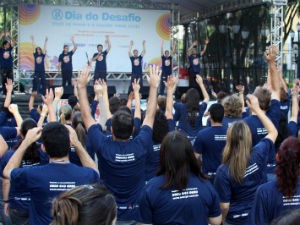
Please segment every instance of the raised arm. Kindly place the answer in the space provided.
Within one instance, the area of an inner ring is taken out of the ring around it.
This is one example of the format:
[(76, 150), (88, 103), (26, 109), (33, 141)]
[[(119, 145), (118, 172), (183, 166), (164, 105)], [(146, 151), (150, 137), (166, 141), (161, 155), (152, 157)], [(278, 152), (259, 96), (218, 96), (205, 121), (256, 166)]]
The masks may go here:
[[(140, 94), (139, 90), (140, 92), (139, 78), (137, 81), (136, 78), (132, 84), (133, 92), (134, 92), (135, 104), (134, 118), (138, 118), (141, 119), (141, 107), (140, 98)], [(131, 111), (131, 108), (130, 109)]]
[(299, 86), (295, 85), (292, 90), (292, 103), (291, 114), (290, 121), (292, 121), (296, 123), (298, 122), (299, 102), (298, 104), (299, 99), (298, 98), (299, 90)]
[(205, 42), (204, 48), (200, 53), (201, 56), (203, 56), (206, 51), (207, 47), (208, 42), (209, 44), (209, 39), (206, 39)]
[(150, 71), (150, 75), (147, 76), (147, 78), (149, 85), (149, 96), (146, 114), (145, 118), (143, 122), (143, 125), (146, 125), (152, 128), (154, 120), (157, 107), (157, 90), (160, 82), (161, 72), (160, 68), (157, 66), (151, 66), (149, 67)]
[(8, 108), (9, 110), (13, 115), (16, 121), (17, 126), (20, 127), (21, 127), (23, 120), (20, 114), (18, 109), (18, 105), (16, 104), (10, 104)]
[(176, 40), (174, 39), (172, 43), (171, 51), (171, 55), (172, 57), (175, 53), (176, 45)]
[(107, 45), (107, 50), (106, 48), (107, 54), (109, 52), (111, 48), (111, 44), (110, 40), (109, 35), (106, 35), (106, 39), (105, 42)]
[(73, 36), (72, 35), (71, 39), (73, 46), (72, 52), (75, 53), (77, 49), (78, 46), (76, 42), (75, 44), (75, 40)]
[(91, 68), (89, 67), (85, 67), (79, 72), (78, 81), (78, 86), (79, 102), (81, 109), (82, 118), (84, 123), (87, 130), (93, 125), (95, 124), (95, 121), (92, 116), (90, 110), (90, 108), (87, 95), (87, 86), (91, 78), (90, 72)]
[(278, 133), (276, 128), (273, 123), (266, 115), (263, 110), (261, 110), (259, 106), (258, 99), (253, 95), (247, 95), (247, 104), (251, 111), (255, 113), (263, 124), (268, 133), (266, 137), (273, 141), (273, 143), (274, 143), (277, 137)]
[(46, 117), (47, 117), (48, 111), (48, 106), (45, 104), (43, 104), (42, 111), (40, 115), (40, 116), (39, 120), (37, 124), (38, 127), (42, 127)]
[(11, 102), (13, 87), (13, 83), (11, 79), (7, 79), (6, 84), (5, 82), (5, 87), (7, 91), (4, 103), (4, 107), (8, 108)]
[(32, 35), (30, 36), (32, 43), (32, 52), (35, 53), (35, 45), (34, 36)]
[(164, 54), (164, 48), (163, 50), (164, 45), (164, 41), (165, 40), (161, 39), (161, 56), (165, 55)]
[(50, 90), (46, 90), (46, 95), (41, 97), (43, 98), (42, 99), (45, 105), (47, 105), (48, 111), (48, 122), (53, 122), (57, 120), (56, 116), (55, 107), (53, 101), (54, 96), (53, 93), (52, 89), (48, 89)]
[(146, 42), (147, 41), (143, 40), (142, 45), (143, 45), (143, 49), (141, 53), (141, 56), (144, 56), (146, 53)]
[(10, 179), (10, 175), (12, 170), (19, 167), (21, 163), (21, 161), (28, 147), (35, 142), (41, 137), (42, 129), (43, 128), (37, 127), (36, 128), (30, 129), (27, 133), (24, 140), (23, 140), (21, 144), (10, 159), (7, 164), (3, 171), (3, 176), (8, 179)]
[(2, 136), (1, 134), (0, 137), (0, 158), (2, 158), (5, 153), (8, 149), (8, 146), (6, 142)]
[(190, 47), (188, 48), (187, 53), (189, 57), (191, 55), (191, 51), (198, 43), (198, 41), (194, 41)]
[(209, 102), (209, 96), (203, 83), (203, 81), (202, 77), (198, 74), (196, 76), (196, 81), (198, 84), (202, 92), (204, 98), (203, 102), (207, 102), (205, 103)]
[(272, 95), (272, 99), (280, 100), (280, 81), (277, 70), (276, 66), (276, 62), (275, 62), (278, 51), (278, 50), (277, 46), (273, 45), (271, 45), (267, 50), (264, 55), (265, 58), (267, 62), (268, 62), (270, 74), (269, 72), (271, 87)]
[(244, 112), (244, 89), (245, 89), (244, 85), (238, 84), (240, 85), (236, 85), (236, 88), (238, 92), (238, 95), (242, 104), (242, 112)]
[(79, 140), (77, 135), (74, 129), (70, 126), (66, 125), (66, 126), (69, 131), (71, 145), (73, 145), (74, 146), (78, 157), (79, 157), (80, 161), (84, 167), (88, 167), (94, 170), (98, 173), (99, 173), (96, 163), (94, 161), (89, 155)]
[(132, 57), (132, 48), (134, 43), (131, 39), (129, 47), (128, 52), (129, 57)]
[(28, 105), (29, 111), (31, 111), (34, 107), (34, 103), (36, 95), (37, 97), (37, 92), (35, 91), (33, 92), (32, 92), (30, 97)]
[(47, 49), (46, 51), (47, 48), (48, 38), (49, 37), (45, 37), (44, 45), (43, 50), (43, 54), (46, 54)]
[(166, 109), (165, 115), (167, 119), (173, 119), (173, 102), (174, 104), (173, 95), (174, 94), (178, 81), (178, 77), (174, 76), (168, 76), (167, 81), (166, 80), (165, 84), (167, 91)]
[(100, 82), (99, 82), (102, 87), (103, 99), (104, 106), (106, 110), (106, 114), (108, 120), (109, 119), (113, 116), (112, 115), (110, 111), (109, 102), (108, 91), (106, 83), (104, 80), (100, 80)]

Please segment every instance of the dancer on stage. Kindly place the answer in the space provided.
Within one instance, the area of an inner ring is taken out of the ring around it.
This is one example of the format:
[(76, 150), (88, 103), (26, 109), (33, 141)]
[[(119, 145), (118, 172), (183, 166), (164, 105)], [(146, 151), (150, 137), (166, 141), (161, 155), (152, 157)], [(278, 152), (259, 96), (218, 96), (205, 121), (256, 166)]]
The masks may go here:
[[(11, 36), (9, 32), (6, 32), (6, 34), (3, 30), (0, 34), (0, 39), (2, 39), (4, 37), (3, 43), (1, 48), (0, 46), (0, 78), (2, 81), (2, 85), (3, 95), (6, 95), (6, 90), (5, 85), (7, 81), (7, 79), (11, 79), (13, 82), (13, 65), (12, 50), (14, 46), (15, 42), (15, 41)], [(6, 38), (8, 37), (11, 41), (11, 42)]]
[(73, 49), (70, 51), (69, 52), (69, 47), (68, 45), (64, 45), (63, 51), (60, 55), (59, 58), (58, 71), (61, 72), (62, 76), (62, 86), (65, 87), (68, 82), (68, 85), (72, 85), (72, 74), (73, 70), (72, 63), (72, 57), (75, 52), (77, 49), (77, 45), (74, 40), (74, 37), (71, 37), (71, 40), (73, 45)]
[[(35, 46), (34, 36), (31, 36), (33, 52), (35, 64), (34, 65), (34, 72), (33, 85), (32, 92), (37, 92), (43, 94), (41, 95), (45, 95), (46, 89), (45, 69), (44, 62), (46, 52), (46, 48), (48, 39), (47, 36), (45, 39), (43, 51), (40, 47), (35, 47), (36, 45)], [(42, 85), (42, 89), (40, 88)]]
[(131, 81), (129, 89), (131, 92), (132, 88), (132, 85), (131, 85), (134, 81), (135, 79), (138, 80), (141, 88), (143, 87), (143, 82), (142, 63), (142, 59), (146, 52), (146, 48), (145, 47), (146, 42), (144, 39), (142, 43), (143, 47), (143, 50), (139, 56), (138, 51), (139, 50), (135, 49), (133, 51), (133, 55), (132, 52), (132, 48), (134, 43), (131, 39), (128, 53), (131, 61), (132, 66), (132, 70)]
[(189, 68), (189, 87), (192, 88), (197, 88), (198, 86), (196, 82), (196, 76), (197, 74), (201, 74), (200, 63), (200, 58), (202, 57), (206, 50), (207, 45), (209, 42), (208, 38), (207, 40), (206, 38), (204, 48), (200, 53), (197, 53), (197, 51), (195, 47), (198, 45), (198, 41), (194, 41), (190, 47), (189, 48), (187, 53), (189, 58), (190, 67)]
[(169, 50), (165, 50), (165, 53), (163, 49), (164, 45), (164, 41), (162, 38), (161, 43), (161, 49), (162, 67), (162, 76), (160, 82), (159, 95), (164, 95), (165, 86), (164, 83), (167, 79), (168, 76), (172, 75), (172, 56), (174, 55), (176, 42), (175, 41), (175, 40), (173, 41), (171, 51), (171, 55)]
[(97, 48), (98, 52), (94, 54), (92, 59), (90, 60), (92, 61), (96, 61), (95, 69), (94, 74), (94, 82), (99, 79), (105, 80), (106, 82), (107, 70), (106, 61), (106, 57), (111, 48), (111, 44), (108, 34), (106, 37), (105, 43), (107, 44), (107, 48), (105, 51), (101, 51), (103, 50), (103, 45), (101, 44), (97, 45)]

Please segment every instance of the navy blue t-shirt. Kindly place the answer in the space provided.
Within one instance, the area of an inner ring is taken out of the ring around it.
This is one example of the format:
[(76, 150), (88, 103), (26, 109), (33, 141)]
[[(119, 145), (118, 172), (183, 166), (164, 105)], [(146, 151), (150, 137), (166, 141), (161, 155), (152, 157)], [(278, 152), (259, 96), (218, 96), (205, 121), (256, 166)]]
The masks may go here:
[(289, 136), (292, 136), (297, 137), (298, 135), (298, 128), (297, 124), (293, 121), (290, 121), (288, 124)]
[[(82, 164), (76, 152), (76, 149), (73, 147), (71, 147), (69, 152), (69, 156), (70, 162), (78, 166), (82, 166)], [(90, 157), (94, 160), (95, 158), (95, 153), (94, 153), (89, 140), (88, 135), (86, 138), (86, 144), (85, 148)]]
[(202, 118), (205, 111), (207, 107), (207, 103), (203, 102), (203, 103), (199, 105), (199, 111), (197, 114), (197, 115), (194, 126), (191, 125), (188, 120), (188, 113), (186, 104), (180, 103), (175, 103), (174, 106), (175, 111), (174, 118), (175, 121), (179, 121), (178, 126), (178, 128), (188, 136), (192, 138), (196, 137), (197, 134), (202, 127)]
[(285, 197), (278, 189), (276, 181), (272, 181), (264, 184), (259, 187), (256, 192), (254, 203), (250, 215), (251, 221), (251, 225), (267, 225), (271, 223), (271, 221), (277, 218), (282, 215), (286, 214), (289, 211), (300, 208), (300, 178), (298, 178), (298, 183), (295, 195), (291, 198)]
[(241, 184), (235, 181), (231, 176), (229, 170), (228, 165), (222, 164), (217, 170), (215, 181), (215, 187), (219, 195), (221, 203), (230, 203), (229, 211), (226, 218), (226, 222), (233, 225), (245, 224), (249, 224), (249, 215), (251, 208), (253, 204), (255, 194), (257, 187), (263, 183), (265, 179), (265, 176), (264, 172), (267, 164), (269, 149), (270, 150), (274, 144), (270, 139), (264, 138), (257, 145), (252, 148), (250, 159), (247, 167), (245, 173), (244, 178)]
[(190, 67), (189, 68), (190, 72), (199, 73), (200, 73), (200, 56), (201, 58), (200, 54), (195, 54), (197, 55), (190, 55), (189, 58)]
[(5, 109), (0, 112), (0, 126), (7, 126), (16, 127), (17, 125), (15, 120), (12, 114), (10, 113), (9, 112), (7, 108), (3, 108)]
[(9, 48), (5, 50), (4, 48), (0, 48), (0, 66), (1, 68), (6, 69), (12, 68), (13, 65), (12, 50), (14, 48), (10, 47)]
[(222, 161), (222, 156), (224, 147), (226, 143), (226, 138), (227, 128), (223, 126), (215, 126), (211, 127), (205, 128), (198, 133), (193, 147), (196, 152), (202, 155), (202, 169), (205, 174), (211, 175), (215, 175), (217, 169), (220, 165)]
[[(95, 74), (97, 73), (101, 73), (102, 71), (102, 73), (107, 71), (106, 64), (106, 60), (107, 52), (106, 50), (102, 52), (101, 53), (97, 58), (96, 61), (95, 70)], [(97, 56), (100, 53), (95, 53), (93, 56), (93, 58)]]
[[(21, 209), (28, 210), (30, 205), (31, 197), (30, 193), (26, 190), (26, 191), (21, 187), (16, 188), (16, 187), (15, 183), (11, 183), (9, 195), (9, 200), (10, 208), (15, 209)], [(49, 162), (44, 160), (47, 156), (39, 147), (40, 160), (37, 164), (29, 160), (22, 160), (21, 163), (20, 167), (22, 168), (26, 168), (34, 166), (38, 166), (41, 165), (46, 164)], [(4, 155), (1, 160), (1, 177), (4, 169), (11, 157), (12, 157), (16, 150), (9, 149)]]
[(286, 117), (284, 118), (288, 118), (288, 114), (290, 107), (290, 99), (285, 100), (287, 101), (280, 101), (280, 107), (281, 113)]
[(101, 178), (106, 186), (115, 196), (118, 207), (118, 219), (122, 221), (135, 220), (135, 212), (137, 207), (137, 200), (145, 183), (145, 168), (148, 151), (152, 146), (152, 129), (148, 126), (143, 126), (138, 134), (135, 138), (124, 141), (113, 141), (111, 137), (108, 137), (102, 133), (100, 125), (95, 124), (88, 129), (88, 136), (91, 142), (92, 149), (97, 155), (101, 177)]
[(30, 193), (31, 197), (31, 201), (29, 221), (30, 224), (39, 225), (49, 225), (53, 219), (51, 215), (51, 203), (52, 199), (61, 193), (80, 185), (91, 184), (99, 182), (99, 175), (92, 168), (79, 167), (73, 164), (65, 164), (49, 163), (49, 164), (37, 167), (23, 168), (17, 168), (12, 170), (11, 175), (11, 183), (15, 184), (17, 189), (22, 189)]
[(163, 76), (167, 76), (172, 75), (172, 56), (166, 57), (164, 54), (162, 57), (161, 55), (162, 61), (162, 74)]
[(142, 75), (142, 61), (143, 57), (144, 56), (140, 55), (136, 57), (135, 56), (131, 56), (130, 58), (132, 66), (132, 74), (135, 75)]
[(45, 54), (41, 53), (43, 54), (39, 54), (35, 53), (32, 55), (34, 55), (35, 65), (35, 71), (38, 72), (45, 72), (44, 62), (45, 56)]
[(14, 127), (0, 126), (0, 134), (3, 138), (6, 141), (10, 139), (16, 138), (17, 136), (17, 129)]
[[(146, 181), (148, 181), (155, 176), (160, 164), (160, 147), (161, 143), (153, 143), (153, 145), (149, 152), (147, 156), (146, 163)], [(175, 130), (175, 127), (174, 120), (170, 119), (167, 120), (168, 124), (168, 131), (170, 132)]]
[(190, 225), (201, 225), (208, 224), (208, 217), (217, 217), (221, 215), (221, 212), (219, 204), (220, 203), (218, 195), (208, 180), (201, 180), (196, 176), (191, 174), (188, 181), (187, 187), (182, 191), (171, 189), (163, 189), (161, 188), (166, 178), (163, 176), (154, 177), (143, 189), (139, 202), (138, 218), (137, 221), (144, 224), (177, 225), (181, 224)]
[[(254, 146), (263, 138), (268, 134), (267, 131), (262, 123), (259, 118), (255, 115), (251, 115), (245, 118), (244, 117), (244, 122), (249, 126), (252, 136), (252, 145)], [(277, 100), (272, 100), (271, 103), (271, 105), (269, 109), (266, 114), (269, 119), (273, 122), (274, 126), (278, 129), (280, 117), (281, 117), (280, 102)]]
[(61, 53), (59, 57), (59, 61), (61, 64), (61, 70), (64, 71), (71, 71), (73, 70), (72, 63), (72, 59), (73, 51), (69, 51), (69, 52), (65, 54), (66, 53)]

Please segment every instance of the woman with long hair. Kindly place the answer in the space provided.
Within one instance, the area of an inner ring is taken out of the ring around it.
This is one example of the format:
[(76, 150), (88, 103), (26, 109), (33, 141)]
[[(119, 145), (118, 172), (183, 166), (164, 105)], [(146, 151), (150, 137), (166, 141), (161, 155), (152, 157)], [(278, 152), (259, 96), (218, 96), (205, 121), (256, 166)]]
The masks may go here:
[(179, 130), (180, 130), (188, 136), (191, 141), (194, 140), (198, 132), (202, 127), (202, 118), (205, 111), (207, 107), (207, 104), (209, 100), (209, 96), (203, 83), (203, 81), (200, 75), (196, 75), (196, 80), (202, 92), (204, 99), (201, 105), (199, 105), (200, 100), (200, 96), (198, 90), (193, 88), (190, 89), (186, 92), (185, 103), (175, 103), (174, 106), (175, 110), (174, 119), (175, 121), (179, 121), (178, 126)]
[(51, 224), (52, 225), (115, 225), (117, 213), (117, 208), (114, 196), (102, 185), (84, 185), (76, 187), (69, 191), (63, 193), (58, 197), (53, 200), (52, 205), (52, 210), (53, 220)]
[(211, 225), (216, 225), (221, 223), (221, 212), (219, 204), (219, 199), (217, 193), (201, 171), (200, 166), (194, 154), (191, 142), (184, 134), (178, 131), (168, 132), (161, 145), (160, 152), (160, 168), (156, 177), (152, 178), (143, 189), (139, 202), (138, 213), (138, 217), (137, 221), (146, 224), (187, 224), (200, 225), (207, 224), (208, 220)]
[(277, 179), (262, 185), (257, 190), (254, 203), (251, 214), (251, 224), (256, 225), (267, 225), (273, 220), (277, 218), (287, 212), (295, 209), (300, 208), (300, 178), (299, 180), (300, 172), (300, 141), (295, 137), (289, 137), (284, 140), (280, 146), (279, 150), (276, 157), (277, 162), (277, 166), (275, 170), (276, 177)]
[[(45, 95), (46, 89), (45, 69), (44, 61), (45, 61), (46, 52), (46, 48), (48, 39), (47, 37), (45, 38), (44, 47), (42, 50), (41, 47), (35, 47), (34, 38), (34, 36), (31, 36), (33, 50), (34, 62), (34, 72), (33, 85), (32, 92), (37, 92), (43, 94), (41, 95)], [(42, 89), (40, 89), (40, 86), (42, 86)]]
[[(7, 179), (3, 179), (3, 185), (2, 189), (3, 193), (5, 215), (10, 217), (13, 225), (21, 225), (29, 224), (29, 213), (30, 197), (30, 193), (25, 190), (16, 189), (14, 184)], [(34, 142), (27, 150), (21, 162), (20, 167), (25, 167), (36, 166), (48, 163), (48, 159), (47, 154), (43, 153), (38, 143)], [(21, 144), (25, 137), (29, 129), (37, 127), (37, 123), (32, 119), (25, 119), (22, 123), (20, 130), (21, 138), (22, 138), (15, 148), (7, 151), (3, 157), (1, 161), (1, 169), (4, 169), (9, 160)]]
[(60, 106), (58, 117), (59, 115), (59, 121), (60, 123), (65, 125), (69, 125), (71, 124), (72, 110), (71, 106), (67, 104)]
[(227, 139), (223, 154), (223, 162), (217, 170), (215, 181), (215, 187), (220, 196), (223, 219), (224, 224), (241, 225), (249, 225), (249, 214), (254, 198), (255, 192), (258, 186), (264, 182), (266, 176), (264, 172), (267, 165), (268, 153), (273, 146), (277, 136), (277, 130), (270, 120), (260, 108), (257, 98), (252, 95), (248, 95), (247, 105), (256, 114), (261, 121), (269, 134), (256, 145), (252, 147), (251, 131), (247, 124), (241, 121), (234, 122), (229, 128), (227, 132)]

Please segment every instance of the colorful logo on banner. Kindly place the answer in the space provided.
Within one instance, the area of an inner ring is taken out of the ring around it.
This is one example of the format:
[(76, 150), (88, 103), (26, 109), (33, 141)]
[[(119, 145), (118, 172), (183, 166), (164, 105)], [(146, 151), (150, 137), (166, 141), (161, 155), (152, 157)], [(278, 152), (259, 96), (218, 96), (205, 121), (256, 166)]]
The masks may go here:
[(171, 16), (168, 12), (167, 14), (164, 14), (159, 17), (156, 23), (156, 31), (161, 38), (165, 40), (170, 40), (170, 36), (171, 22)]
[(21, 25), (28, 25), (32, 24), (37, 21), (40, 15), (40, 8), (38, 5), (30, 4), (22, 4), (19, 8), (19, 20)]

